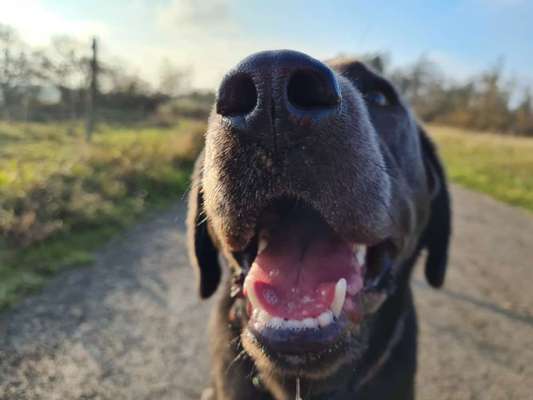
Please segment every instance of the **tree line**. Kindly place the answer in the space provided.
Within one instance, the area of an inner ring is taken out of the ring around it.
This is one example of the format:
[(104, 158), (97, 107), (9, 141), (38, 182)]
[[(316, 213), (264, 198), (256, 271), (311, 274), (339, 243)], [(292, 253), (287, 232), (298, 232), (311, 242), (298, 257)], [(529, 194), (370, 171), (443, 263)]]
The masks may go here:
[(414, 108), (419, 118), (426, 122), (431, 122), (482, 131), (491, 131), (506, 134), (533, 136), (533, 97), (531, 87), (518, 85), (514, 80), (505, 78), (503, 59), (497, 60), (494, 65), (464, 81), (459, 82), (446, 75), (439, 67), (426, 56), (422, 56), (412, 64), (401, 68), (391, 67), (390, 58), (387, 54), (364, 55), (363, 60), (369, 62), (373, 67), (389, 77)]
[[(493, 131), (508, 134), (533, 136), (533, 97), (531, 88), (518, 85), (505, 77), (502, 60), (465, 81), (457, 81), (443, 73), (439, 66), (423, 55), (411, 65), (394, 68), (387, 53), (366, 54), (359, 58), (371, 64), (391, 79), (415, 109), (419, 118), (424, 121), (450, 125), (482, 131)], [(47, 47), (39, 48), (29, 46), (8, 26), (0, 24), (0, 119), (34, 121), (59, 120), (75, 120), (83, 117), (87, 107), (87, 94), (91, 79), (90, 72), (91, 52), (90, 45), (65, 36), (53, 38)], [(115, 120), (143, 119), (154, 114), (159, 115), (163, 123), (172, 123), (176, 114), (205, 117), (208, 113), (214, 98), (213, 92), (193, 93), (190, 89), (190, 70), (180, 68), (169, 61), (164, 61), (160, 70), (159, 82), (153, 86), (137, 74), (129, 73), (125, 67), (115, 61), (100, 58), (98, 68), (98, 96), (99, 118)]]
[[(84, 118), (88, 103), (88, 92), (91, 82), (91, 44), (82, 42), (67, 36), (55, 36), (46, 47), (37, 48), (27, 45), (11, 27), (0, 24), (0, 119), (6, 120), (29, 121), (74, 120)], [(154, 113), (160, 105), (175, 97), (189, 92), (190, 70), (180, 68), (165, 59), (161, 66), (158, 85), (151, 85), (139, 75), (128, 71), (120, 62), (110, 60), (100, 56), (98, 60), (98, 98), (97, 102), (99, 119), (118, 120), (142, 119)]]

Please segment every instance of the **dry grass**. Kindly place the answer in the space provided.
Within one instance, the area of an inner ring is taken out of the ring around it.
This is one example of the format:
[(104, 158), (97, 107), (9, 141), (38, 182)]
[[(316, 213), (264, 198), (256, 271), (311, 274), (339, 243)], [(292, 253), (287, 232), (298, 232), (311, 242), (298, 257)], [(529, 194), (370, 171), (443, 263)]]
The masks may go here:
[[(90, 146), (83, 141), (81, 127), (71, 130), (69, 126), (58, 124), (0, 124), (0, 308), (13, 303), (23, 294), (40, 286), (55, 272), (69, 266), (84, 264), (91, 260), (91, 251), (146, 212), (171, 201), (176, 201), (187, 187), (190, 169), (200, 147), (205, 123), (184, 119), (178, 126), (162, 129), (143, 127), (128, 128), (102, 127)], [(486, 193), (506, 202), (533, 210), (533, 139), (469, 132), (457, 129), (430, 125), (428, 130), (438, 144), (450, 177), (454, 182)]]
[(165, 129), (142, 127), (130, 128), (102, 127), (91, 144), (84, 143), (81, 128), (70, 133), (68, 127), (60, 124), (0, 124), (0, 308), (15, 301), (21, 294), (40, 286), (48, 276), (62, 268), (91, 261), (91, 250), (110, 238), (115, 233), (147, 211), (170, 201), (176, 201), (187, 187), (191, 166), (200, 148), (204, 123), (185, 119), (177, 126)]
[(528, 138), (477, 132), (439, 126), (429, 126), (428, 130), (433, 138), (437, 142), (451, 180), (469, 188), (486, 193), (502, 201), (528, 209), (533, 211), (533, 138)]

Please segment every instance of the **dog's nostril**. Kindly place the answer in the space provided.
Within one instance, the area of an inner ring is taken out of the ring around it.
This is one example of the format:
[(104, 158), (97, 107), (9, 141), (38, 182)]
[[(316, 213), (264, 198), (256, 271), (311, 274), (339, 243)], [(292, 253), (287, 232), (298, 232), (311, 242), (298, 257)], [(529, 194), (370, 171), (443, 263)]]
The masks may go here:
[(303, 109), (312, 109), (333, 107), (339, 103), (340, 99), (340, 93), (334, 76), (330, 72), (326, 73), (309, 69), (297, 70), (291, 77), (288, 83), (287, 90), (288, 101), (295, 107)]
[(238, 73), (224, 79), (224, 80), (220, 87), (216, 104), (216, 112), (221, 115), (226, 116), (230, 116), (245, 115), (252, 111), (255, 107), (257, 102), (257, 91), (253, 81), (249, 75), (242, 73)]

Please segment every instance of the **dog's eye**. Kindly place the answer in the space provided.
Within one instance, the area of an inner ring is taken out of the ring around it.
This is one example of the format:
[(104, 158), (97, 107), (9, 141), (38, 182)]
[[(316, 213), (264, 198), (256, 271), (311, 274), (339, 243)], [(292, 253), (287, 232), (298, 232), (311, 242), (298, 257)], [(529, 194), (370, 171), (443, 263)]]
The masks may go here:
[(382, 107), (390, 105), (390, 102), (388, 98), (382, 91), (377, 90), (373, 90), (366, 93), (365, 96), (366, 101)]

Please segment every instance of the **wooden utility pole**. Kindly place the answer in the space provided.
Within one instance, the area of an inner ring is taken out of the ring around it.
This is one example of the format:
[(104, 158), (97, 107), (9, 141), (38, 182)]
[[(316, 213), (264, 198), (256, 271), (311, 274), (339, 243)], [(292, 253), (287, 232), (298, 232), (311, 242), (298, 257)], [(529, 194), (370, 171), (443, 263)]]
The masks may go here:
[(97, 38), (93, 38), (92, 43), (92, 55), (90, 65), (90, 79), (89, 88), (87, 96), (86, 125), (86, 140), (90, 143), (95, 127), (96, 123), (97, 101), (98, 84), (97, 80), (98, 76), (97, 43)]
[(9, 121), (10, 119), (10, 82), (10, 56), (9, 49), (6, 47), (4, 50), (4, 63), (3, 70), (4, 80), (2, 90), (4, 109), (4, 118)]

